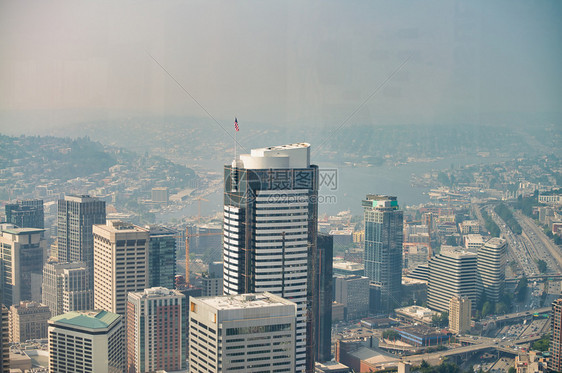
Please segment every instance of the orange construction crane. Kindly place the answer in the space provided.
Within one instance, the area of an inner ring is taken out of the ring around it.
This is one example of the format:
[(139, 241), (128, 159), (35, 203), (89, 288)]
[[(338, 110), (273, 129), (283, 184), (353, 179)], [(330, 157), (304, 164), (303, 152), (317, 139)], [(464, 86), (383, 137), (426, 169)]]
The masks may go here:
[(186, 285), (189, 285), (190, 280), (189, 279), (189, 273), (190, 275), (189, 266), (189, 261), (190, 243), (189, 241), (191, 237), (211, 236), (216, 235), (220, 235), (223, 233), (221, 232), (216, 232), (200, 233), (190, 234), (189, 231), (189, 227), (186, 227), (185, 236), (185, 253), (186, 257), (185, 268), (185, 277)]

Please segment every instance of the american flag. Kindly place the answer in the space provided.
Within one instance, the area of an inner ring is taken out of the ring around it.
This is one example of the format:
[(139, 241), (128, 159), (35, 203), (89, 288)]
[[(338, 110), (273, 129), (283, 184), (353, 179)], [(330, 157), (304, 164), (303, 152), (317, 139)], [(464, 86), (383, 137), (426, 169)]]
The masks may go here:
[(237, 119), (235, 116), (234, 126), (236, 131), (239, 131), (239, 128)]

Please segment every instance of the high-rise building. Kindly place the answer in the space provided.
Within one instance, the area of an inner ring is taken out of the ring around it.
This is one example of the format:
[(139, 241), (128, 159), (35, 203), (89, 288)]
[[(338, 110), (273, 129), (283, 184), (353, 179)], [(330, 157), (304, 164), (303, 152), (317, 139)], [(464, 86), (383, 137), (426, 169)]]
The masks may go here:
[(365, 229), (365, 249), (364, 256), (365, 276), (376, 284), (380, 285), (381, 292), (380, 301), (380, 312), (389, 312), (400, 305), (401, 293), (403, 228), (403, 211), (399, 210), (397, 198), (392, 196), (376, 195), (367, 195), (363, 201)]
[(209, 269), (207, 273), (203, 275), (202, 280), (202, 296), (218, 296), (223, 294), (223, 262), (213, 262), (209, 264)]
[[(93, 274), (93, 242), (92, 227), (96, 224), (105, 224), (106, 220), (106, 210), (105, 201), (86, 195), (73, 196), (68, 195), (62, 200), (58, 200), (57, 225), (57, 259), (61, 262), (72, 262), (79, 261), (86, 262), (88, 266), (90, 274)], [(89, 283), (93, 287), (93, 278), (90, 278)]]
[(55, 316), (72, 311), (85, 310), (91, 309), (93, 304), (93, 292), (89, 283), (90, 276), (87, 264), (84, 262), (60, 263), (55, 260), (51, 260), (45, 264), (43, 270), (42, 303), (48, 306), (51, 311), (52, 316)]
[[(202, 288), (182, 286), (175, 289), (181, 292), (180, 293), (184, 295), (186, 304), (190, 304), (190, 299), (197, 297), (202, 297)], [(189, 308), (185, 306), (184, 311), (184, 317), (186, 336), (189, 336)], [(186, 357), (189, 353), (189, 338), (187, 337), (185, 341), (185, 345)]]
[(471, 311), (472, 307), (470, 299), (465, 297), (453, 296), (450, 301), (449, 308), (449, 330), (452, 332), (457, 334), (464, 333), (470, 329), (471, 325)]
[(51, 312), (47, 306), (34, 302), (20, 302), (20, 305), (12, 305), (9, 310), (10, 342), (24, 342), (31, 339), (38, 339), (47, 338), (47, 333), (48, 321), (51, 317)]
[(315, 333), (316, 361), (325, 362), (331, 360), (331, 335), (333, 287), (333, 237), (327, 234), (319, 233), (317, 239), (317, 251), (315, 268), (314, 297), (313, 305), (314, 309)]
[(251, 154), (244, 154), (230, 166), (225, 166), (224, 217), (224, 241), (223, 245), (224, 269), (224, 294), (254, 293), (267, 291), (297, 303), (296, 371), (314, 371), (314, 332), (306, 333), (313, 330), (313, 270), (316, 252), (318, 177), (318, 167), (310, 164), (310, 145), (306, 143), (251, 149)]
[(11, 204), (6, 204), (5, 207), (6, 220), (7, 222), (15, 225), (20, 228), (33, 228), (44, 229), (44, 213), (43, 200), (37, 199), (33, 199), (31, 200), (21, 200)]
[(479, 248), (477, 252), (478, 259), (477, 260), (479, 283), (488, 300), (494, 302), (499, 302), (502, 294), (505, 288), (505, 278), (506, 262), (507, 242), (505, 239), (497, 238), (492, 238)]
[(51, 318), (49, 322), (48, 332), (49, 336), (49, 372), (115, 373), (121, 373), (125, 371), (125, 353), (123, 316), (108, 311), (74, 311)]
[(185, 296), (176, 290), (172, 290), (162, 287), (154, 287), (140, 292), (129, 293), (127, 308), (127, 365), (129, 373), (141, 373), (161, 370), (170, 371), (178, 371), (185, 368), (186, 354), (185, 348), (186, 342), (185, 321), (184, 323)]
[(9, 330), (9, 311), (7, 307), (0, 303), (0, 373), (6, 373), (10, 372), (10, 353)]
[(438, 255), (432, 258), (429, 262), (428, 301), (428, 308), (442, 312), (448, 312), (450, 300), (453, 296), (466, 297), (471, 301), (471, 306), (474, 311), (477, 303), (478, 297), (477, 262), (477, 254), (457, 248), (452, 247), (450, 250), (444, 250)]
[(0, 268), (2, 291), (2, 303), (7, 306), (14, 304), (19, 304), (20, 301), (26, 300), (41, 301), (40, 287), (41, 288), (43, 264), (46, 258), (46, 241), (43, 237), (44, 229), (30, 228), (17, 228), (10, 224), (0, 225)]
[(176, 241), (175, 237), (176, 231), (162, 226), (149, 226), (150, 242), (148, 259), (149, 257), (148, 271), (149, 269), (149, 287), (164, 287), (169, 289), (173, 289), (175, 285), (176, 264)]
[(297, 314), (297, 305), (293, 302), (267, 292), (260, 294), (251, 294), (231, 295), (216, 297), (194, 298), (190, 300), (190, 331), (189, 372), (229, 372), (233, 371), (248, 372), (295, 372), (295, 334)]
[(94, 308), (109, 311), (122, 315), (126, 314), (127, 293), (141, 291), (148, 287), (148, 272), (149, 230), (124, 222), (110, 219), (105, 225), (94, 225), (93, 229), (94, 245)]
[(562, 297), (553, 302), (552, 306), (551, 317), (551, 331), (550, 350), (551, 360), (548, 367), (552, 370), (558, 372), (562, 371)]
[(335, 294), (334, 298), (336, 302), (343, 304), (345, 308), (345, 319), (349, 321), (361, 318), (367, 316), (369, 309), (369, 279), (366, 277), (354, 275), (347, 276), (339, 276), (335, 278)]

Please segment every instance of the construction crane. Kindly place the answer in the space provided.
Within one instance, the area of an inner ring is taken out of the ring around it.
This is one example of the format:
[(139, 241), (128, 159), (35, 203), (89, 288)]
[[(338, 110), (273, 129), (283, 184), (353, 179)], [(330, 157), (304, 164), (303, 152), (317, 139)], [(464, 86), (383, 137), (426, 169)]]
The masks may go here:
[(186, 285), (189, 285), (190, 280), (189, 279), (190, 272), (189, 267), (189, 263), (190, 243), (190, 238), (192, 237), (211, 236), (220, 235), (223, 233), (221, 232), (216, 232), (198, 233), (190, 234), (189, 231), (189, 227), (186, 227), (185, 236), (185, 253), (186, 257), (185, 262), (185, 277)]

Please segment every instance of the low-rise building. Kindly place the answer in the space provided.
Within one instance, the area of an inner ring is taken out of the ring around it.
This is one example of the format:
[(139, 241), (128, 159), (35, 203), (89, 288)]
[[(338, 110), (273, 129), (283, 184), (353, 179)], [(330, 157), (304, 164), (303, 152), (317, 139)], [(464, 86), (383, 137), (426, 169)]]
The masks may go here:
[(28, 340), (46, 338), (48, 333), (48, 321), (51, 317), (51, 313), (48, 306), (33, 302), (22, 301), (17, 305), (12, 305), (10, 308), (9, 318), (10, 332), (10, 342), (24, 342)]

